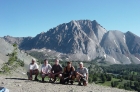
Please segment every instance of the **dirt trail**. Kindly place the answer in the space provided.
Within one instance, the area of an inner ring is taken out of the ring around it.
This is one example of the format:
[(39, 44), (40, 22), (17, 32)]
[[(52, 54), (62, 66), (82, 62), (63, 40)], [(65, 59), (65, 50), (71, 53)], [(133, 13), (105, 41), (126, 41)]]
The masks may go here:
[(20, 73), (18, 76), (18, 72), (16, 75), (15, 73), (13, 77), (13, 74), (12, 76), (0, 75), (0, 86), (2, 86), (7, 88), (11, 91), (9, 92), (131, 92), (133, 91), (128, 91), (121, 89), (114, 88), (102, 86), (94, 84), (90, 84), (87, 86), (86, 87), (82, 86), (78, 86), (77, 84), (71, 85), (66, 85), (56, 84), (48, 83), (44, 83), (33, 81), (26, 80), (28, 79), (24, 76), (26, 75), (22, 76), (21, 75)]

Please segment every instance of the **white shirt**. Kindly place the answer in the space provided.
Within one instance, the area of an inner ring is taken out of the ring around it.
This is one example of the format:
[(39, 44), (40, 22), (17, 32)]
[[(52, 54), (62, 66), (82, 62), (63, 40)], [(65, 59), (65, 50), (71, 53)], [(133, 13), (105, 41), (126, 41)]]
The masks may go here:
[(29, 70), (32, 70), (39, 69), (39, 67), (37, 63), (32, 64), (31, 62), (29, 65)]
[(51, 71), (52, 67), (50, 64), (45, 65), (43, 64), (41, 68), (41, 71), (46, 73), (47, 74)]
[(81, 74), (86, 77), (87, 75), (86, 74), (88, 73), (88, 69), (85, 67), (81, 68), (77, 68), (79, 69), (75, 70)]

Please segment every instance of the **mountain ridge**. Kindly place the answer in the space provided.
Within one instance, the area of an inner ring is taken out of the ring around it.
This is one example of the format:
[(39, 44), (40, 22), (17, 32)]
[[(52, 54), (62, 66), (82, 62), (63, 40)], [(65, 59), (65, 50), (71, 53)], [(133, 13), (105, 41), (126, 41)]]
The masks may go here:
[[(2, 66), (2, 64), (8, 62), (9, 58), (7, 55), (13, 52), (14, 49), (13, 44), (11, 44), (6, 41), (2, 38), (0, 38), (0, 44), (1, 42), (0, 46), (1, 50), (0, 48), (0, 66), (1, 64), (0, 69)], [(17, 58), (23, 61), (25, 65), (26, 66), (23, 66), (27, 68), (33, 57), (24, 52), (24, 51), (17, 49)]]
[[(38, 34), (34, 37), (22, 38), (16, 38), (12, 37), (8, 39), (7, 40), (7, 37), (2, 38), (11, 43), (15, 43), (11, 41), (8, 40), (11, 39), (15, 39), (14, 41), (18, 44), (20, 49), (31, 51), (32, 49), (36, 49), (40, 50), (44, 48), (46, 51), (51, 50), (53, 50), (59, 53), (61, 55), (54, 56), (59, 58), (59, 56), (67, 54), (66, 55), (69, 61), (70, 60), (86, 60), (88, 61), (96, 59), (97, 57), (104, 58), (104, 62), (106, 61), (115, 64), (123, 64), (140, 63), (140, 37), (139, 37), (128, 31), (129, 32), (124, 33), (120, 31), (116, 30), (114, 30), (108, 31), (95, 20), (91, 21), (92, 20), (72, 20), (72, 21), (58, 25), (58, 26), (51, 29), (49, 31)], [(44, 51), (43, 53), (44, 53), (48, 54), (49, 53)]]

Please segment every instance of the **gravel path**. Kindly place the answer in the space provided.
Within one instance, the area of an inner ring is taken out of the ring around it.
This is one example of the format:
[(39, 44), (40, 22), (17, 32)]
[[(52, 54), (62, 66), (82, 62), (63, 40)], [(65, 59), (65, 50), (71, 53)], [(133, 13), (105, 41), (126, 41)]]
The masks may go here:
[(102, 86), (94, 84), (90, 84), (87, 86), (86, 87), (82, 86), (78, 86), (77, 84), (71, 85), (65, 85), (57, 84), (47, 83), (43, 83), (34, 81), (30, 81), (26, 79), (24, 79), (26, 78), (22, 76), (22, 77), (20, 76), (19, 78), (16, 74), (16, 76), (6, 76), (0, 75), (0, 86), (8, 88), (10, 91), (11, 92), (131, 92), (133, 91), (128, 91), (121, 89), (114, 88)]

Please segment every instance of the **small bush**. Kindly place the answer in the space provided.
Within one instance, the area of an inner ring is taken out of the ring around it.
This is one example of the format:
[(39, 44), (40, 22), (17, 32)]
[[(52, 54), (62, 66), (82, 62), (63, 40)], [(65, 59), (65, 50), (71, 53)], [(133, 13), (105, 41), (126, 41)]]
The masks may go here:
[(119, 83), (116, 81), (112, 81), (111, 84), (112, 87), (117, 87)]
[(17, 45), (15, 44), (13, 45), (14, 49), (13, 52), (9, 54), (8, 52), (9, 59), (8, 62), (4, 63), (1, 69), (4, 70), (1, 72), (5, 73), (10, 72), (12, 70), (16, 70), (16, 69), (19, 65), (23, 67), (24, 65), (24, 61), (18, 59), (17, 54)]
[(10, 72), (10, 67), (6, 64), (4, 64), (2, 68), (0, 69), (2, 69), (4, 73)]

